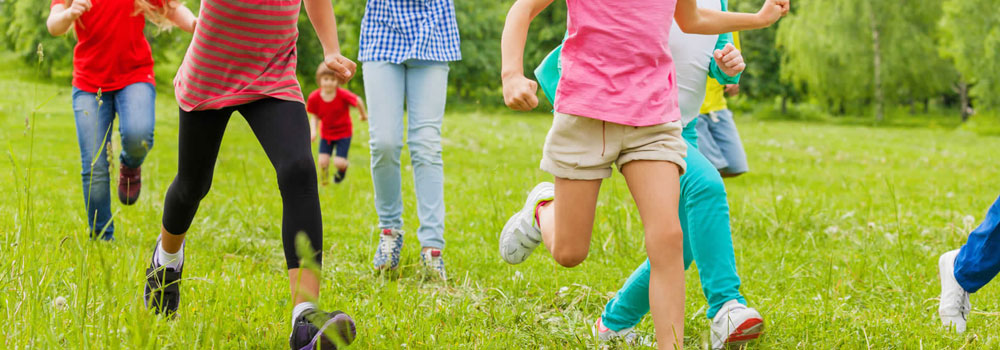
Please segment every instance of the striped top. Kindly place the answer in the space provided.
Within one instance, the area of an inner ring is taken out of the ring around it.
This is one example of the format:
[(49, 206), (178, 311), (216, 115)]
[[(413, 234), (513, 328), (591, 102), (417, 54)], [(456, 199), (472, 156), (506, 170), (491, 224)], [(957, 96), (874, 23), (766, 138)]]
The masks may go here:
[(367, 0), (365, 11), (361, 24), (359, 61), (386, 61), (398, 64), (410, 59), (445, 62), (461, 60), (460, 40), (453, 0)]
[(298, 36), (297, 25), (301, 0), (202, 0), (198, 23), (192, 40), (174, 81), (176, 99), (181, 109), (188, 111), (219, 109), (243, 104), (270, 97), (284, 100), (305, 102), (296, 75), (296, 41)]

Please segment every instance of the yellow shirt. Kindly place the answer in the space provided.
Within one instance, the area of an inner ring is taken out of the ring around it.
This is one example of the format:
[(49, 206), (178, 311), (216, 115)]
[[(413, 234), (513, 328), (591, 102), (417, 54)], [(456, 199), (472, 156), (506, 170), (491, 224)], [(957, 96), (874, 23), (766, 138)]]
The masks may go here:
[[(714, 79), (708, 79), (706, 87), (706, 96), (699, 112), (701, 114), (706, 114), (717, 111), (722, 110), (727, 108), (727, 104), (724, 95), (724, 86), (720, 84)], [(740, 46), (738, 32), (733, 32), (733, 39), (735, 47), (739, 50)]]

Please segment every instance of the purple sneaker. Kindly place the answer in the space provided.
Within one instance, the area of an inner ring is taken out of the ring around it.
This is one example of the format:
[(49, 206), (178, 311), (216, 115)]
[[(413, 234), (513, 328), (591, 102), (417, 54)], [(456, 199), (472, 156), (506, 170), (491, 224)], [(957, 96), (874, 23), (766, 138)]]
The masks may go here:
[(354, 321), (350, 316), (340, 311), (328, 313), (313, 309), (306, 311), (295, 320), (290, 338), (290, 349), (295, 350), (335, 350), (340, 345), (349, 345), (355, 338), (357, 333)]
[(120, 202), (126, 205), (131, 205), (135, 203), (139, 196), (141, 188), (141, 167), (131, 168), (121, 164), (119, 172), (118, 194)]

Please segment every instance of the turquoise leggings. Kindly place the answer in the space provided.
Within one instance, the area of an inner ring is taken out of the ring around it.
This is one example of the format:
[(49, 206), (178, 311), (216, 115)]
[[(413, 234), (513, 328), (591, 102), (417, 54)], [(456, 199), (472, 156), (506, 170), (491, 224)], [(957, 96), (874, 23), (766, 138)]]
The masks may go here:
[[(740, 279), (737, 274), (730, 227), (729, 208), (722, 178), (714, 166), (697, 149), (696, 119), (684, 128), (683, 135), (688, 146), (687, 167), (686, 173), (680, 178), (679, 216), (683, 232), (685, 270), (693, 261), (697, 263), (703, 290), (709, 305), (707, 317), (712, 319), (726, 301), (735, 299), (746, 305), (745, 299), (739, 293)], [(635, 326), (649, 310), (649, 287), (650, 265), (648, 259), (632, 273), (623, 286), (607, 304), (602, 317), (605, 326), (616, 331)]]

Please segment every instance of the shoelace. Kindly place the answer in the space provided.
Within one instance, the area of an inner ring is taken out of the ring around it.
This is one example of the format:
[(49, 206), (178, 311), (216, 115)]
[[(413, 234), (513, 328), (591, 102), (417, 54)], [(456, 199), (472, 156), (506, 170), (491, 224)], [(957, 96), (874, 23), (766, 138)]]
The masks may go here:
[(380, 240), (379, 249), (380, 254), (385, 255), (392, 255), (396, 247), (396, 243), (399, 237), (400, 236), (389, 236), (383, 235)]

